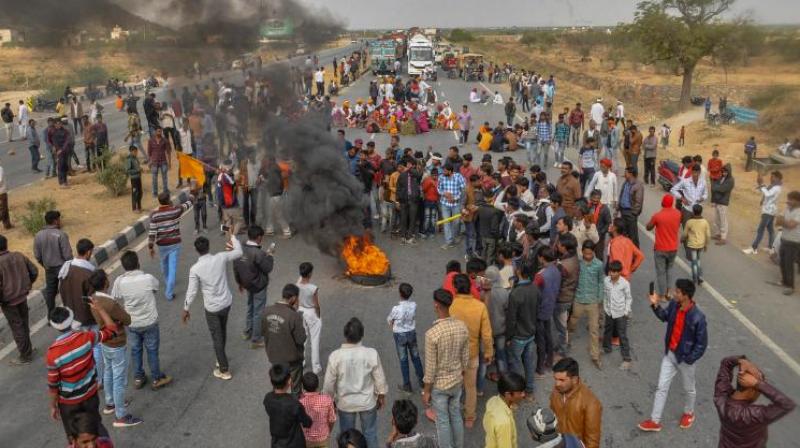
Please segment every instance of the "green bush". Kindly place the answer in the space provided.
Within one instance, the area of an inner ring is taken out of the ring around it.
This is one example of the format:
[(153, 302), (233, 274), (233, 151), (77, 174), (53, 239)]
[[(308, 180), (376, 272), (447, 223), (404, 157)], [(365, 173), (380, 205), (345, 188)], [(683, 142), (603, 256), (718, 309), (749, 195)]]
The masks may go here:
[(23, 226), (31, 235), (35, 235), (39, 231), (45, 226), (44, 214), (48, 211), (56, 209), (56, 202), (51, 198), (47, 197), (33, 201), (28, 201), (26, 204), (26, 212), (20, 216)]
[(82, 86), (91, 83), (97, 85), (104, 85), (111, 76), (111, 75), (105, 68), (98, 66), (86, 66), (76, 69), (71, 77), (73, 84)]
[(474, 35), (470, 32), (459, 28), (454, 28), (450, 33), (449, 37), (451, 41), (460, 42), (465, 42), (474, 41), (475, 39)]
[(96, 175), (98, 182), (105, 187), (113, 197), (119, 196), (127, 191), (128, 185), (128, 176), (123, 164), (118, 158), (114, 158), (110, 152), (107, 152), (102, 155), (103, 164), (104, 168), (99, 171)]

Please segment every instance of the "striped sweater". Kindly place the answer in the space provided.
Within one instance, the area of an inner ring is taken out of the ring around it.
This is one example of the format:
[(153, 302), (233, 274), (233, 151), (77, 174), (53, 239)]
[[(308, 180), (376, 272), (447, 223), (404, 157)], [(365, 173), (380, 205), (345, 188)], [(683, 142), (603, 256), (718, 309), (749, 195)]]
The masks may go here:
[(110, 339), (114, 337), (117, 329), (115, 325), (110, 325), (99, 330), (77, 331), (69, 331), (59, 336), (48, 349), (46, 356), (46, 360), (48, 371), (48, 385), (51, 395), (59, 395), (59, 403), (70, 405), (81, 403), (96, 394), (97, 388), (96, 373), (92, 350), (94, 345)]
[(181, 243), (180, 228), (180, 219), (183, 213), (191, 207), (192, 203), (190, 200), (179, 205), (169, 205), (161, 206), (150, 214), (149, 234), (149, 240), (148, 247), (151, 248), (155, 245), (162, 246), (166, 246)]

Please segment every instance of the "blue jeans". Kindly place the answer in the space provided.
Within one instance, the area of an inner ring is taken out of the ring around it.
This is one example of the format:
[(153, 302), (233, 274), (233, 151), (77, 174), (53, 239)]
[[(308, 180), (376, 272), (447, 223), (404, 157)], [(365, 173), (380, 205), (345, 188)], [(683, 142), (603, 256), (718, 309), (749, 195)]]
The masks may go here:
[(399, 333), (393, 333), (396, 349), (400, 364), (403, 381), (403, 385), (410, 387), (409, 354), (415, 370), (419, 384), (422, 388), (424, 372), (419, 353), (416, 332), (414, 331)]
[(524, 140), (522, 143), (526, 150), (527, 158), (529, 165), (533, 165), (535, 158), (534, 149), (536, 146), (536, 142), (531, 140)]
[[(459, 223), (460, 222), (456, 220), (443, 225), (444, 229), (445, 244), (453, 244), (455, 238)], [(456, 214), (460, 213), (460, 206), (456, 205), (450, 206), (443, 203), (440, 204), (441, 208), (442, 219), (446, 219), (451, 217)]]
[(757, 249), (760, 243), (763, 238), (765, 230), (767, 231), (768, 235), (768, 248), (773, 248), (774, 240), (774, 221), (775, 217), (774, 215), (762, 214), (761, 219), (758, 226), (756, 236), (752, 244), (752, 249)]
[(252, 342), (258, 342), (263, 341), (263, 337), (261, 329), (261, 317), (267, 301), (267, 290), (265, 287), (263, 290), (255, 293), (248, 292), (247, 309), (245, 329), (245, 333), (249, 335)]
[(553, 323), (557, 334), (557, 338), (554, 342), (554, 352), (557, 353), (563, 357), (567, 356), (568, 348), (568, 336), (567, 323), (568, 317), (571, 307), (571, 303), (557, 303), (554, 310)]
[(160, 334), (158, 322), (149, 326), (137, 328), (128, 327), (128, 342), (131, 347), (131, 357), (135, 379), (142, 379), (146, 377), (143, 365), (143, 351), (146, 350), (148, 363), (150, 368), (151, 378), (154, 381), (161, 379), (164, 376), (160, 370), (159, 355)]
[(158, 246), (162, 276), (164, 277), (165, 287), (165, 293), (167, 300), (173, 300), (174, 290), (176, 278), (176, 274), (178, 259), (180, 254), (181, 246), (180, 244), (172, 244), (174, 245)]
[(554, 157), (556, 162), (560, 164), (564, 162), (565, 155), (565, 151), (567, 146), (567, 141), (554, 141)]
[(508, 360), (506, 346), (506, 338), (504, 334), (493, 336), (494, 341), (495, 357), (495, 362), (498, 373), (506, 372), (508, 368)]
[(424, 221), (423, 227), (425, 235), (434, 235), (436, 232), (436, 226), (435, 224), (438, 219), (439, 214), (438, 203), (433, 201), (424, 201)]
[(367, 411), (357, 412), (347, 412), (340, 410), (337, 411), (339, 422), (340, 433), (356, 427), (356, 419), (359, 418), (361, 422), (361, 431), (367, 442), (368, 448), (379, 448), (377, 432), (377, 407)]
[(477, 233), (476, 226), (474, 222), (465, 222), (465, 253), (468, 256), (473, 257), (476, 252), (476, 242)]
[[(98, 385), (102, 385), (104, 378), (104, 357), (103, 355), (102, 344), (98, 344), (100, 343), (94, 345), (92, 349), (94, 362), (95, 362), (95, 368), (97, 376)], [(99, 331), (99, 326), (95, 324), (95, 325), (84, 326), (80, 329), (88, 331), (90, 330)]]
[(535, 350), (535, 336), (524, 339), (512, 338), (509, 349), (510, 353), (509, 360), (510, 367), (512, 371), (525, 377), (526, 381), (526, 393), (533, 394), (535, 390), (534, 379), (536, 365)]
[(545, 167), (548, 165), (550, 141), (538, 141), (537, 144), (536, 158), (541, 167)]
[(702, 277), (702, 268), (700, 259), (701, 255), (702, 249), (693, 249), (685, 246), (686, 256), (690, 263), (693, 280), (696, 284)]
[(464, 422), (461, 407), (462, 385), (460, 384), (446, 390), (432, 389), (432, 405), (436, 413), (436, 425), (439, 448), (462, 448), (464, 445)]
[(104, 392), (106, 404), (115, 406), (115, 415), (118, 420), (124, 417), (129, 413), (125, 407), (125, 396), (127, 384), (127, 360), (126, 347), (110, 347), (104, 344), (101, 344), (105, 367), (103, 376), (104, 378)]
[(162, 183), (162, 192), (168, 192), (168, 186), (167, 173), (168, 167), (167, 163), (163, 163), (159, 164), (151, 164), (152, 182), (152, 191), (154, 197), (158, 195), (158, 176), (159, 172), (161, 173)]
[(46, 159), (46, 164), (45, 175), (48, 177), (55, 176), (57, 173), (56, 168), (56, 164), (52, 150), (52, 147), (46, 145), (45, 152)]
[(30, 145), (32, 146), (29, 146), (29, 150), (31, 157), (31, 166), (32, 170), (39, 170), (38, 165), (40, 160), (40, 156), (39, 147), (34, 145)]

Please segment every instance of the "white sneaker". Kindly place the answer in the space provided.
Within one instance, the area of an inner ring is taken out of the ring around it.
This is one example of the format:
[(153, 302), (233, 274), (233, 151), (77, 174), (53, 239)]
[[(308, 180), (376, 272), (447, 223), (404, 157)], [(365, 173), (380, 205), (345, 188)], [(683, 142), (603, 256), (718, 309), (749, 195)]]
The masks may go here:
[(774, 248), (769, 248), (768, 251), (769, 255), (774, 255), (775, 253), (775, 252)]
[(230, 371), (224, 372), (222, 372), (219, 368), (215, 368), (213, 372), (213, 375), (218, 378), (224, 380), (231, 380), (232, 378)]
[(741, 252), (745, 253), (743, 254), (754, 255), (758, 253), (757, 249), (755, 249), (751, 247), (748, 247)]

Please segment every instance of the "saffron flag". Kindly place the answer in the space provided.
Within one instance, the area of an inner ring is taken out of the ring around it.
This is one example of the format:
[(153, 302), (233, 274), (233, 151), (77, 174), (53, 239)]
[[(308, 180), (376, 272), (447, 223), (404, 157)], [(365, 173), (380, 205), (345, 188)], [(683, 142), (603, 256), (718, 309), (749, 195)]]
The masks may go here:
[(179, 174), (180, 178), (191, 178), (196, 179), (198, 185), (201, 186), (205, 183), (205, 172), (203, 163), (192, 157), (181, 152), (176, 152), (179, 165)]

